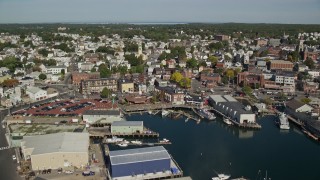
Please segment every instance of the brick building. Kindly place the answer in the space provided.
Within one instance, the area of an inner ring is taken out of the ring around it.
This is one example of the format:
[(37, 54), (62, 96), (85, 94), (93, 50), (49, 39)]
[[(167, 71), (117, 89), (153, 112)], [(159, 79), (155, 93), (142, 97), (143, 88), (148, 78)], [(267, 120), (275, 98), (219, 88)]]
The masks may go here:
[(74, 72), (71, 76), (72, 84), (76, 86), (80, 86), (81, 81), (83, 80), (94, 79), (100, 79), (100, 73), (98, 72), (89, 73), (85, 73)]
[(94, 79), (82, 80), (80, 84), (80, 93), (85, 94), (100, 93), (105, 87), (109, 89), (114, 92), (116, 92), (118, 91), (117, 80), (113, 78), (103, 78), (99, 79)]
[(293, 63), (289, 61), (281, 60), (271, 60), (270, 63), (270, 70), (274, 70), (279, 69), (283, 70), (292, 71), (293, 69)]

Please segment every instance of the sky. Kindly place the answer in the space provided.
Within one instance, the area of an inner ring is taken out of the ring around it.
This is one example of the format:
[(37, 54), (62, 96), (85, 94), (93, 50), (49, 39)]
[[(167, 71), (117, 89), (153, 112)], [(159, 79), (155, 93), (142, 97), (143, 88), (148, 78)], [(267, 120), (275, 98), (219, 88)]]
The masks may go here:
[(185, 22), (224, 23), (230, 22), (249, 23), (274, 23), (297, 24), (320, 24), (320, 0), (0, 0), (0, 23), (136, 23)]

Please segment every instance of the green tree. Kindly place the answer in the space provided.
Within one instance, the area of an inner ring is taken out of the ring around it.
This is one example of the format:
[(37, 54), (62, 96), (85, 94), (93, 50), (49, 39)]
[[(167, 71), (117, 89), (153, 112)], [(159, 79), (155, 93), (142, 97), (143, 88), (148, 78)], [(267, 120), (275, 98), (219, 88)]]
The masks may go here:
[(98, 70), (100, 73), (100, 77), (102, 78), (106, 78), (111, 76), (111, 72), (107, 66), (106, 64), (101, 64), (100, 66), (99, 64)]
[(191, 86), (191, 79), (184, 77), (180, 80), (182, 81), (179, 81), (179, 85), (182, 87), (186, 88), (190, 88)]
[(311, 99), (307, 98), (301, 98), (300, 101), (305, 104), (307, 104), (311, 102)]
[(198, 65), (198, 63), (196, 59), (192, 58), (188, 60), (187, 61), (186, 63), (187, 67), (192, 68), (192, 69), (197, 67)]
[(61, 74), (64, 75), (65, 75), (65, 69), (61, 69)]
[(233, 69), (227, 69), (225, 73), (225, 75), (229, 78), (234, 78), (235, 77), (235, 73)]
[(39, 75), (39, 79), (42, 80), (48, 79), (47, 78), (46, 74), (43, 74), (43, 73)]
[(91, 70), (91, 72), (96, 72), (96, 67), (93, 67)]
[(218, 60), (219, 59), (215, 56), (209, 56), (208, 60), (211, 61), (212, 64), (215, 65), (217, 64)]
[(272, 105), (274, 101), (270, 98), (266, 98), (262, 100), (264, 101), (263, 102), (267, 105)]
[(308, 57), (304, 62), (305, 65), (308, 66), (309, 69), (314, 69), (315, 68), (315, 64), (313, 60), (312, 59)]
[(100, 94), (100, 97), (103, 98), (109, 98), (112, 92), (111, 91), (111, 90), (106, 87), (105, 86)]
[(171, 76), (170, 80), (171, 78), (171, 80), (176, 82), (179, 83), (183, 78), (182, 74), (179, 72), (174, 72)]
[(249, 86), (244, 86), (242, 89), (242, 90), (245, 94), (250, 95), (252, 94), (252, 88)]

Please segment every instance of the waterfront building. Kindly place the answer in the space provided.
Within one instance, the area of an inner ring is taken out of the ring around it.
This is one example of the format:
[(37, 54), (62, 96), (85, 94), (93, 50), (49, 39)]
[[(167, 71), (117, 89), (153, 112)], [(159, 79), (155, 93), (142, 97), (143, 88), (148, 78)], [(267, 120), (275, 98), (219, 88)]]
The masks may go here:
[(155, 90), (157, 92), (160, 94), (161, 99), (172, 104), (178, 105), (185, 104), (185, 99), (184, 101), (185, 96), (184, 92), (178, 89), (176, 89), (172, 87), (156, 87)]
[(35, 136), (24, 137), (21, 143), (21, 150), (25, 160), (31, 159), (31, 164), (32, 170), (57, 169), (63, 167), (73, 166), (79, 168), (83, 168), (88, 164), (89, 160), (88, 148), (89, 148), (89, 133), (74, 133), (67, 132), (63, 133), (59, 133)]
[(211, 95), (209, 98), (209, 103), (211, 106), (225, 115), (231, 118), (241, 124), (246, 123), (255, 123), (256, 121), (256, 117), (254, 113), (250, 110), (246, 110), (246, 108), (239, 102), (231, 96), (229, 95)]
[(294, 112), (308, 112), (310, 113), (313, 109), (310, 105), (302, 103), (302, 102), (295, 99), (291, 100), (286, 103), (287, 110), (288, 109)]
[(119, 109), (114, 109), (110, 110), (88, 110), (83, 113), (83, 121), (90, 124), (96, 123), (97, 121), (109, 124), (113, 123), (115, 121), (121, 121), (123, 120), (122, 115)]
[(118, 134), (116, 133), (123, 134), (127, 134), (142, 133), (143, 131), (143, 121), (116, 121), (111, 124), (111, 133), (114, 134)]
[(132, 149), (125, 150), (111, 151), (109, 155), (110, 161), (110, 172), (113, 179), (117, 178), (126, 177), (133, 177), (141, 175), (146, 175), (149, 173), (155, 174), (160, 173), (171, 173), (171, 158), (169, 154), (166, 149), (162, 146), (155, 146), (157, 147), (152, 147)]

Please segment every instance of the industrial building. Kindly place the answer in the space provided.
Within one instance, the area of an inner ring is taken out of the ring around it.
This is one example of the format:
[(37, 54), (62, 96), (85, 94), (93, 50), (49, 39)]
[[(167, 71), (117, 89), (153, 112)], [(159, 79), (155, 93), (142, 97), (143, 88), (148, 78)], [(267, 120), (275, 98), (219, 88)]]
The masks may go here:
[(157, 147), (152, 147), (132, 149), (125, 150), (111, 151), (109, 155), (110, 159), (110, 172), (113, 179), (127, 176), (133, 177), (141, 175), (146, 175), (150, 173), (152, 174), (163, 173), (167, 172), (171, 174), (171, 158), (169, 154), (166, 149), (162, 146), (155, 146)]
[(143, 121), (116, 121), (111, 124), (111, 133), (113, 134), (122, 133), (120, 134), (125, 134), (142, 133), (143, 131)]
[(35, 136), (23, 137), (23, 140), (21, 142), (21, 150), (25, 160), (31, 159), (31, 165), (33, 170), (55, 169), (73, 166), (73, 167), (82, 168), (88, 165), (89, 159), (88, 149), (89, 147), (89, 133), (74, 133), (67, 132), (63, 133), (59, 133)]
[(113, 122), (117, 121), (121, 121), (123, 120), (122, 115), (119, 109), (112, 109), (108, 110), (88, 110), (83, 113), (83, 121), (84, 121), (90, 124), (96, 123), (98, 121), (105, 123), (110, 124)]
[(211, 106), (225, 115), (229, 117), (233, 120), (241, 124), (246, 123), (255, 123), (256, 119), (256, 115), (249, 109), (245, 110), (247, 109), (239, 102), (231, 96), (229, 95), (211, 95), (209, 99), (209, 103)]

